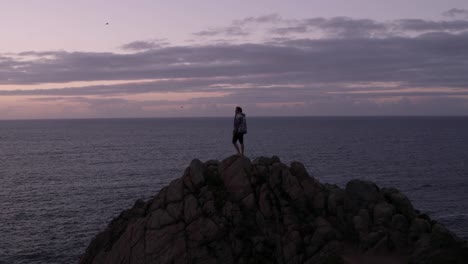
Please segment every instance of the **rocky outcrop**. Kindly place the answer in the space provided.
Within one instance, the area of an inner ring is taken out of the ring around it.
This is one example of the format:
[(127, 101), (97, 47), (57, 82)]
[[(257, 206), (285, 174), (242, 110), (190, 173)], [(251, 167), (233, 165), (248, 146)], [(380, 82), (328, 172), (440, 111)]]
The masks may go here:
[[(394, 259), (396, 263), (468, 263), (468, 250), (466, 242), (462, 241), (440, 224), (415, 210), (407, 197), (394, 188), (379, 188), (375, 183), (359, 180), (351, 180), (344, 190), (335, 185), (322, 184), (309, 175), (302, 163), (294, 162), (288, 167), (277, 158), (259, 158), (252, 161), (246, 158), (233, 156), (222, 161), (209, 161), (204, 163), (194, 159), (182, 177), (173, 181), (152, 199), (146, 202), (138, 200), (132, 208), (123, 212), (109, 224), (107, 228), (94, 238), (79, 263), (130, 263), (135, 264), (148, 263), (381, 263), (378, 256), (384, 256), (386, 260)], [(374, 260), (365, 262), (366, 256)]]

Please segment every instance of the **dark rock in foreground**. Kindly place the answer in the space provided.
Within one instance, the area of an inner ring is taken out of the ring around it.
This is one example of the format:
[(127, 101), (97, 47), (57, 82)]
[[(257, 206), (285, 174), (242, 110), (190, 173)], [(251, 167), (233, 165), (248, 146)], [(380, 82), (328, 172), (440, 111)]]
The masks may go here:
[(294, 162), (288, 167), (277, 158), (258, 158), (252, 162), (246, 158), (233, 156), (223, 161), (210, 161), (203, 163), (194, 159), (181, 178), (175, 180), (161, 190), (157, 196), (147, 202), (137, 201), (133, 208), (123, 212), (108, 225), (107, 229), (95, 237), (82, 257), (80, 263), (267, 263), (468, 263), (468, 243), (459, 239), (442, 225), (415, 210), (406, 196), (394, 188), (380, 188), (373, 183), (359, 180), (350, 181), (344, 190), (334, 185), (322, 184), (310, 176), (300, 162)]

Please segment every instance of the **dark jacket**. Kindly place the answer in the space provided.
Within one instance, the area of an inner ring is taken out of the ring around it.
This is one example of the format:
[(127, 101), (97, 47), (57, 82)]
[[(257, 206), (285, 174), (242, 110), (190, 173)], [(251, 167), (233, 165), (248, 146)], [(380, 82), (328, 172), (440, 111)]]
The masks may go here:
[(244, 113), (239, 113), (235, 115), (234, 122), (234, 128), (233, 133), (240, 133), (245, 134), (247, 133), (247, 129), (246, 116)]

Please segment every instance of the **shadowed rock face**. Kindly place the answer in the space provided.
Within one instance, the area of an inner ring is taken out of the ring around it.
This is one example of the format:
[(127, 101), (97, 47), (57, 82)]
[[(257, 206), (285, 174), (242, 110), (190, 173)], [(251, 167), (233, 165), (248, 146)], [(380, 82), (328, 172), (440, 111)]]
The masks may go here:
[(221, 161), (209, 161), (204, 163), (194, 159), (181, 178), (175, 180), (165, 187), (152, 199), (146, 202), (138, 200), (132, 208), (123, 212), (109, 224), (107, 228), (93, 239), (79, 262), (83, 264), (92, 263), (257, 263), (377, 263), (449, 263), (468, 263), (468, 251), (466, 242), (462, 241), (440, 224), (415, 210), (406, 196), (394, 188), (380, 188), (371, 182), (352, 179), (343, 190), (335, 185), (322, 184), (309, 175), (301, 163), (293, 162), (290, 167), (280, 162), (279, 158), (259, 158), (251, 162), (248, 158), (234, 156)]

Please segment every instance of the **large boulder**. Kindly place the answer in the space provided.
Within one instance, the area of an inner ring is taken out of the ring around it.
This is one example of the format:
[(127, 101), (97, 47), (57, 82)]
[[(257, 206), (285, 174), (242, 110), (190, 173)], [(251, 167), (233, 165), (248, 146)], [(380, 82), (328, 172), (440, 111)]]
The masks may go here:
[(384, 260), (398, 259), (402, 263), (468, 263), (468, 250), (465, 241), (461, 240), (439, 223), (414, 210), (408, 198), (395, 188), (380, 188), (372, 182), (352, 179), (343, 189), (335, 185), (323, 184), (312, 178), (301, 163), (293, 162), (289, 167), (281, 162), (278, 157), (255, 159), (252, 163), (248, 158), (233, 156), (221, 161), (212, 160), (204, 163), (199, 160), (193, 160), (180, 178), (173, 181), (147, 202), (138, 200), (132, 208), (124, 211), (93, 239), (80, 260), (81, 264), (118, 263), (122, 264), (167, 263), (358, 263), (380, 263)]

